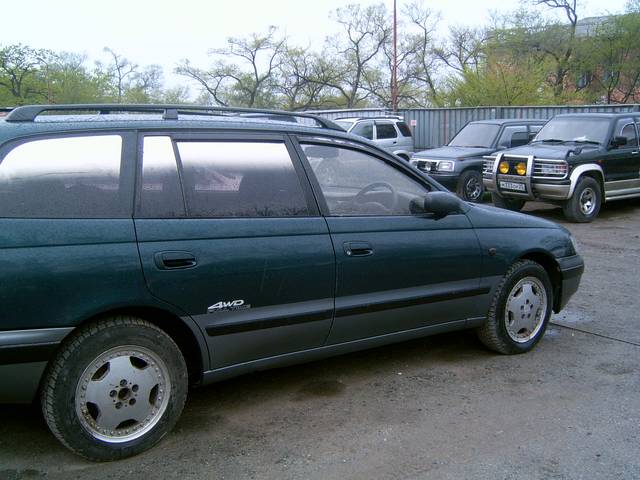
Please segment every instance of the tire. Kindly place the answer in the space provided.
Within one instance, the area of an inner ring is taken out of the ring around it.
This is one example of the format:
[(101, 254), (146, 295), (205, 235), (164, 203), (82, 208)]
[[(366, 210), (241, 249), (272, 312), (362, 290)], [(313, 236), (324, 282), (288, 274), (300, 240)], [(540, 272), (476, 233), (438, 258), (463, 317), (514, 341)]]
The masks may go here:
[(491, 193), (492, 203), (497, 207), (513, 211), (520, 211), (523, 207), (526, 201), (518, 199), (513, 199), (505, 198), (496, 193)]
[(510, 267), (499, 285), (489, 308), (487, 322), (477, 329), (477, 334), (482, 343), (490, 349), (502, 354), (517, 354), (524, 353), (530, 350), (540, 341), (546, 329), (552, 312), (553, 298), (553, 289), (547, 273), (543, 267), (537, 263), (530, 260), (520, 260)]
[(480, 172), (473, 170), (466, 170), (461, 175), (458, 181), (456, 192), (459, 197), (466, 201), (477, 203), (481, 202), (484, 194), (483, 178)]
[(47, 368), (41, 392), (41, 401), (44, 417), (53, 434), (72, 451), (93, 461), (111, 461), (135, 455), (150, 448), (172, 429), (181, 414), (186, 398), (188, 385), (187, 369), (181, 351), (170, 337), (154, 325), (138, 318), (120, 316), (90, 323), (76, 330), (64, 343)]
[(576, 223), (587, 223), (593, 221), (597, 216), (601, 206), (602, 194), (599, 182), (591, 177), (586, 176), (580, 178), (572, 196), (563, 206), (563, 212), (567, 220)]

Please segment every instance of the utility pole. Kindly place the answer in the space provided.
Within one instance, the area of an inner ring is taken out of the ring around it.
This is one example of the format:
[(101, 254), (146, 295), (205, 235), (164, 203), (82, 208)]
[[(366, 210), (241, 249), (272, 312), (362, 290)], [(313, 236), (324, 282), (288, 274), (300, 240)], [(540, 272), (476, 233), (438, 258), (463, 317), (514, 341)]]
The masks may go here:
[(396, 4), (397, 0), (394, 0), (393, 7), (393, 49), (392, 72), (392, 81), (391, 90), (392, 98), (392, 108), (393, 112), (398, 112), (398, 99), (397, 76), (397, 6)]

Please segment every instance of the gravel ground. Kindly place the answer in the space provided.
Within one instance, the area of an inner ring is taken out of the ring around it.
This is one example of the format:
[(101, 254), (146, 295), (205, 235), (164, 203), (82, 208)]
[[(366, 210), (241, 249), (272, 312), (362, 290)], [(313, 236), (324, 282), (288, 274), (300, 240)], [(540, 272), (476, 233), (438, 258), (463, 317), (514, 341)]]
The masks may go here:
[(640, 302), (638, 295), (640, 263), (640, 200), (607, 205), (593, 224), (565, 224), (560, 210), (539, 204), (528, 205), (526, 211), (567, 225), (577, 239), (587, 265), (580, 289), (563, 313), (555, 316), (545, 338), (533, 352), (519, 356), (497, 356), (485, 350), (470, 332), (441, 335), (299, 366), (249, 375), (193, 391), (178, 426), (159, 446), (133, 459), (105, 464), (90, 463), (66, 451), (49, 433), (36, 407), (0, 406), (0, 479), (34, 478), (69, 479), (137, 478), (152, 475), (158, 478), (241, 479), (636, 479), (640, 477)]

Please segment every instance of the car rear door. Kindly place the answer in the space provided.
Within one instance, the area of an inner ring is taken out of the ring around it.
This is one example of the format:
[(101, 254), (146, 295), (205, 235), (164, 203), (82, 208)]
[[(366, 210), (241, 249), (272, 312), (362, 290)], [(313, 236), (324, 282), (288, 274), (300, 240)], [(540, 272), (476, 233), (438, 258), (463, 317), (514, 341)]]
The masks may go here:
[(316, 347), (323, 344), (329, 332), (334, 306), (335, 258), (326, 223), (319, 213), (300, 163), (290, 157), (291, 143), (281, 135), (258, 135), (230, 134), (190, 135), (172, 134), (141, 134), (142, 167), (138, 189), (135, 223), (141, 259), (148, 287), (155, 296), (178, 307), (195, 320), (206, 336), (213, 369)]
[(375, 120), (375, 142), (378, 146), (391, 153), (398, 149), (398, 133), (392, 121), (379, 120)]
[(431, 188), (427, 182), (390, 159), (346, 142), (340, 144), (324, 143), (317, 138), (300, 138), (300, 151), (305, 157), (315, 191), (320, 199), (321, 207), (326, 216), (337, 258), (336, 309), (335, 318), (328, 343), (333, 344), (453, 322), (461, 327), (467, 325), (467, 320), (480, 318), (486, 314), (489, 290), (482, 285), (481, 251), (474, 231), (465, 214), (454, 214), (441, 218), (411, 212), (411, 200), (423, 198)]

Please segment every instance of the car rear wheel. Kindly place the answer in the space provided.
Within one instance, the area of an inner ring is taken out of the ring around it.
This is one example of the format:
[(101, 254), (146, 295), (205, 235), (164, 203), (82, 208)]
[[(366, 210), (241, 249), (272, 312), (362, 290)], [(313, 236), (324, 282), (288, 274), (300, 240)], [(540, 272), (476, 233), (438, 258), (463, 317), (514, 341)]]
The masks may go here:
[(602, 195), (599, 183), (593, 177), (582, 177), (579, 180), (572, 196), (563, 206), (563, 213), (568, 220), (577, 223), (587, 223), (593, 221), (597, 216), (601, 207)]
[(523, 207), (526, 201), (518, 199), (512, 199), (503, 197), (496, 193), (492, 193), (491, 196), (493, 204), (497, 207), (514, 211), (520, 211)]
[(466, 170), (461, 175), (458, 182), (456, 192), (459, 197), (467, 201), (476, 203), (481, 201), (484, 194), (484, 188), (482, 176), (479, 171), (471, 170)]
[(131, 317), (116, 317), (85, 325), (72, 334), (57, 353), (46, 372), (41, 395), (43, 414), (52, 432), (69, 449), (91, 460), (106, 461), (124, 458), (140, 453), (157, 443), (175, 424), (181, 413), (187, 394), (187, 369), (180, 350), (170, 337), (157, 327), (143, 320)]
[(546, 270), (539, 264), (530, 260), (521, 260), (512, 265), (503, 278), (496, 292), (489, 310), (487, 320), (477, 331), (479, 339), (490, 349), (503, 354), (515, 354), (527, 352), (533, 348), (543, 336), (552, 312), (553, 298), (553, 290)]

